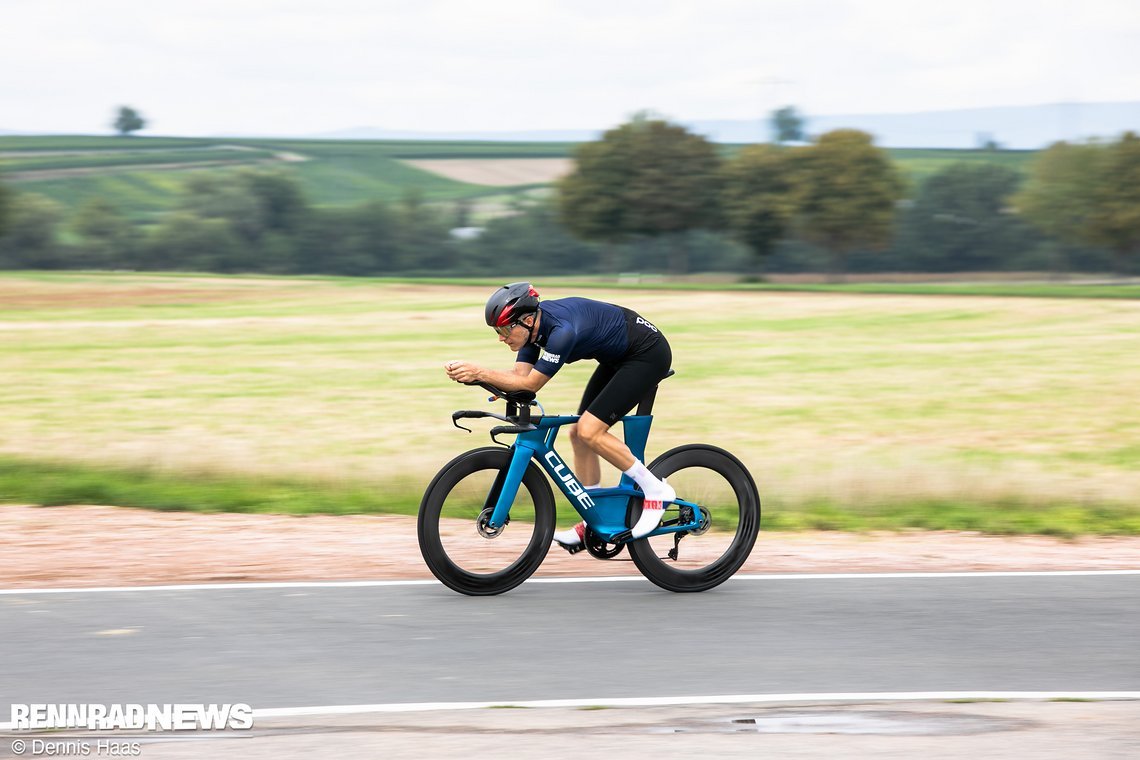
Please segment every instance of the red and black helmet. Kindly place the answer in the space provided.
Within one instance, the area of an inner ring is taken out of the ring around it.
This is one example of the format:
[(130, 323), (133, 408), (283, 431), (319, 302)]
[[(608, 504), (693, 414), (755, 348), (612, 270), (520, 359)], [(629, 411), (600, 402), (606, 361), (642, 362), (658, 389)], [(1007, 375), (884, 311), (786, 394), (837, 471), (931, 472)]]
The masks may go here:
[(488, 300), (485, 309), (485, 317), (487, 325), (494, 327), (500, 327), (512, 324), (519, 321), (523, 316), (537, 312), (539, 301), (539, 295), (529, 282), (516, 282), (504, 286), (498, 289)]

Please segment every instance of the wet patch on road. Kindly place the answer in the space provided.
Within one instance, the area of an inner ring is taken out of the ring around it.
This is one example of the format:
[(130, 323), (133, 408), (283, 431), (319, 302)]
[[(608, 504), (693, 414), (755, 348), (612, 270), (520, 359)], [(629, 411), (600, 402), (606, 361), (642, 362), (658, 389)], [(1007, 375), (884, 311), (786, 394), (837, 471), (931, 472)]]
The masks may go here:
[(841, 710), (827, 708), (821, 709), (774, 710), (751, 716), (717, 719), (707, 719), (688, 724), (651, 729), (651, 733), (728, 733), (886, 735), (909, 736), (966, 735), (1001, 731), (1024, 730), (1033, 727), (1033, 723), (1027, 720), (970, 714), (874, 710)]

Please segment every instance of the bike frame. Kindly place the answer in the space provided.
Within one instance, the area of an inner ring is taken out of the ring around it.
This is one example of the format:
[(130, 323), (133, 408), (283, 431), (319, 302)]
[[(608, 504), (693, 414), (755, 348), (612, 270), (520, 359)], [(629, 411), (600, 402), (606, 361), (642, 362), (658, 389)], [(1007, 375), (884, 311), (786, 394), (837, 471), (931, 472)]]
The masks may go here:
[[(542, 416), (533, 422), (535, 429), (518, 433), (515, 442), (510, 448), (512, 454), (509, 466), (500, 472), (488, 500), (488, 506), (494, 506), (488, 527), (494, 531), (507, 523), (510, 509), (531, 459), (535, 458), (591, 530), (607, 541), (628, 539), (627, 510), (631, 498), (641, 498), (642, 492), (636, 488), (633, 479), (623, 473), (617, 487), (586, 490), (553, 446), (561, 426), (577, 423), (578, 415)], [(629, 415), (622, 418), (625, 442), (635, 457), (643, 462), (653, 415)], [(678, 498), (673, 505), (693, 507), (693, 520), (659, 526), (650, 536), (692, 530), (698, 528), (700, 513), (698, 506)]]

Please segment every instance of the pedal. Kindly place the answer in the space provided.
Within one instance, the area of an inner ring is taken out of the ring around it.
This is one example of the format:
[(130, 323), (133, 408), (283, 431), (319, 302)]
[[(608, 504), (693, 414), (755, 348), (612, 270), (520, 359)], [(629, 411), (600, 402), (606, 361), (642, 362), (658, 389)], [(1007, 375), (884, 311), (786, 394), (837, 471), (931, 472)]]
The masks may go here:
[(584, 542), (572, 546), (568, 545), (555, 541), (556, 544), (565, 550), (572, 555), (577, 553), (585, 549), (586, 547)]

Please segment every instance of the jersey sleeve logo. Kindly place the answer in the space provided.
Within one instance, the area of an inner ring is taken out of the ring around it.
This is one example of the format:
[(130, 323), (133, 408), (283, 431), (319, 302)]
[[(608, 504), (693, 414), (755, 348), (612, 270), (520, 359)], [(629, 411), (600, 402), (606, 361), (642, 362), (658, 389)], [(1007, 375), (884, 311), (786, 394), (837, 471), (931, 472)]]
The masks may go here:
[(547, 362), (551, 364), (556, 364), (560, 363), (561, 359), (561, 354), (554, 354), (550, 353), (545, 350), (542, 350), (540, 359)]

